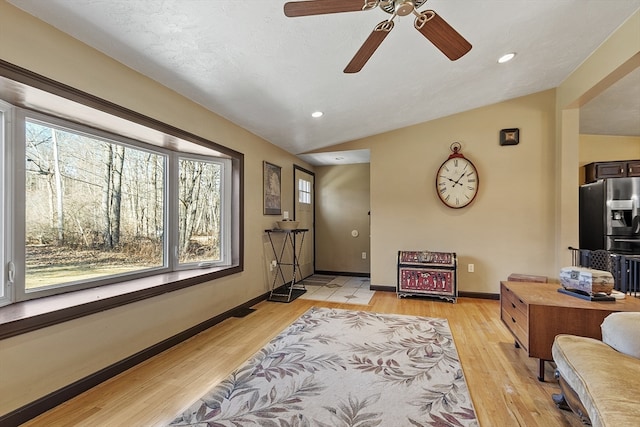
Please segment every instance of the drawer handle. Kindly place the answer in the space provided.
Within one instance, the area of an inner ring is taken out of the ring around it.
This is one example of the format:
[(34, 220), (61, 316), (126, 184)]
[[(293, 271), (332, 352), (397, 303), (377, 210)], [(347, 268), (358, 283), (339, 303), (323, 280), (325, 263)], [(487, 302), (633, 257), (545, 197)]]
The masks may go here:
[(523, 304), (525, 303), (523, 301), (519, 299), (519, 301), (522, 305)]
[(512, 322), (515, 323), (516, 323), (516, 321), (512, 316), (511, 318)]
[(516, 307), (514, 303), (511, 303), (513, 309), (514, 308)]

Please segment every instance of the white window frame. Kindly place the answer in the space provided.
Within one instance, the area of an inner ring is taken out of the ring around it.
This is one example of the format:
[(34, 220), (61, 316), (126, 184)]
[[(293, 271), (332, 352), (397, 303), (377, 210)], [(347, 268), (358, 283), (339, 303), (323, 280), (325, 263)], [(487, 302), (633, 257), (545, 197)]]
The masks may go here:
[(311, 205), (311, 182), (302, 178), (298, 178), (298, 192), (299, 196), (298, 199), (299, 203)]
[[(3, 102), (0, 106), (8, 106), (14, 120), (12, 126), (7, 126), (9, 133), (13, 128), (12, 142), (5, 144), (5, 156), (0, 164), (8, 166), (5, 181), (5, 207), (14, 207), (3, 209), (5, 216), (5, 229), (14, 232), (11, 239), (6, 238), (5, 253), (0, 253), (4, 270), (8, 259), (15, 265), (14, 283), (10, 287), (3, 271), (5, 296), (0, 302), (6, 304), (131, 280), (179, 270), (208, 267), (232, 266), (232, 167), (231, 160), (214, 155), (208, 156), (173, 151), (146, 143), (129, 139), (123, 136), (82, 125), (42, 113), (15, 107)], [(25, 120), (41, 122), (99, 139), (156, 154), (165, 156), (164, 185), (164, 258), (162, 266), (128, 273), (111, 275), (89, 281), (80, 281), (45, 287), (27, 291), (25, 287), (25, 206)], [(178, 214), (177, 197), (178, 191), (177, 168), (180, 158), (199, 160), (219, 163), (223, 166), (221, 202), (223, 206), (221, 245), (222, 260), (214, 263), (201, 263), (179, 264), (177, 256), (178, 240)], [(0, 192), (2, 188), (0, 180)], [(11, 222), (11, 218), (17, 219)]]
[[(183, 153), (176, 153), (172, 160), (174, 166), (170, 169), (175, 173), (175, 177), (172, 177), (172, 182), (176, 183), (176, 187), (175, 191), (178, 192), (177, 184), (178, 182), (179, 160), (183, 159), (187, 160), (202, 161), (219, 164), (221, 167), (221, 175), (222, 183), (220, 191), (221, 191), (222, 218), (221, 223), (221, 252), (222, 256), (220, 260), (216, 262), (211, 261), (203, 262), (180, 263), (178, 258), (179, 248), (179, 233), (178, 229), (179, 211), (177, 203), (171, 205), (171, 209), (174, 213), (169, 217), (175, 222), (171, 226), (173, 237), (173, 262), (175, 263), (173, 269), (178, 270), (183, 270), (195, 268), (211, 267), (231, 264), (231, 249), (232, 232), (231, 223), (232, 213), (231, 209), (232, 203), (232, 193), (230, 184), (232, 179), (232, 167), (230, 159), (208, 157), (200, 155)], [(177, 202), (177, 198), (170, 202)]]
[(15, 268), (14, 263), (9, 261), (12, 257), (13, 235), (11, 224), (12, 212), (4, 207), (12, 206), (13, 197), (12, 184), (13, 164), (6, 160), (12, 158), (13, 144), (9, 143), (12, 139), (13, 117), (14, 107), (0, 99), (0, 166), (2, 166), (2, 173), (0, 173), (0, 206), (3, 206), (0, 210), (0, 276), (2, 279), (0, 283), (0, 306), (9, 305), (13, 300), (13, 295), (15, 276)]

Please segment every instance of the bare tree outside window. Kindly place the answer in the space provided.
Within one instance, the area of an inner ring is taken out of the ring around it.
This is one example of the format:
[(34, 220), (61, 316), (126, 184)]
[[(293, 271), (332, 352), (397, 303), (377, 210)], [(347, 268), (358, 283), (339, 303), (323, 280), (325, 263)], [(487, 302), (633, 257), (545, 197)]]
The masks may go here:
[(179, 162), (179, 262), (184, 263), (221, 261), (221, 185), (222, 167), (220, 163), (181, 158)]
[(26, 121), (26, 228), (26, 269), (25, 288), (30, 289), (136, 271), (164, 265), (163, 243), (164, 165), (167, 159), (162, 155), (62, 129), (55, 128), (45, 123)]

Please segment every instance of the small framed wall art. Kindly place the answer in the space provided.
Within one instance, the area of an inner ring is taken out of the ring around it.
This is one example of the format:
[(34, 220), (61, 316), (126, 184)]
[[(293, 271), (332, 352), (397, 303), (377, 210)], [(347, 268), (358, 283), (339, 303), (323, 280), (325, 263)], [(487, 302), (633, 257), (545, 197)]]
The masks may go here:
[(265, 161), (263, 163), (263, 189), (264, 211), (265, 215), (281, 215), (281, 167)]
[(500, 146), (511, 145), (517, 145), (519, 142), (519, 128), (510, 128), (508, 129), (502, 129), (500, 132)]

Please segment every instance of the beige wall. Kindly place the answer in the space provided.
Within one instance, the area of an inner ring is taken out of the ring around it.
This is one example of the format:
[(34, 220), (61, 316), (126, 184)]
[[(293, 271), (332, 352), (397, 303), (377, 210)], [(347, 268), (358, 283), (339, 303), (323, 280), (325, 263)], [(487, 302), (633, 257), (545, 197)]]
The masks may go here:
[(313, 171), (311, 166), (256, 136), (130, 69), (0, 0), (0, 58), (17, 65), (229, 147), (245, 154), (245, 269), (243, 273), (33, 332), (0, 341), (0, 415), (7, 413), (210, 318), (266, 292), (270, 283), (265, 258), (265, 244), (264, 229), (272, 227), (275, 217), (263, 216), (262, 181), (262, 161), (266, 160), (282, 167), (283, 195), (283, 210), (293, 211), (293, 193), (290, 185), (293, 181), (293, 162)]
[[(373, 285), (395, 285), (395, 256), (398, 249), (426, 249), (458, 252), (460, 264), (459, 288), (464, 291), (498, 293), (498, 282), (512, 272), (541, 274), (556, 276), (568, 244), (577, 245), (577, 194), (579, 154), (578, 107), (581, 101), (593, 96), (592, 89), (626, 66), (640, 51), (640, 12), (636, 14), (558, 89), (524, 97), (342, 145), (340, 149), (371, 148), (371, 272)], [(262, 160), (283, 166), (283, 182), (292, 182), (292, 163), (299, 160), (263, 140), (114, 61), (0, 0), (0, 58), (245, 153), (245, 271), (241, 274), (1, 341), (0, 415), (6, 413), (267, 291), (268, 286), (263, 229), (271, 227), (275, 218), (262, 215)], [(478, 198), (470, 207), (457, 211), (443, 207), (435, 193), (435, 172), (449, 153), (449, 144), (460, 140), (464, 153), (478, 168), (481, 182)], [(520, 127), (522, 142), (516, 147), (499, 147), (498, 130), (511, 127)], [(283, 185), (283, 210), (293, 211), (291, 188)], [(476, 273), (466, 273), (466, 264), (474, 262)]]
[[(460, 291), (499, 293), (499, 280), (503, 280), (512, 272), (547, 275), (553, 275), (551, 253), (553, 229), (553, 205), (548, 196), (553, 190), (554, 91), (541, 93), (474, 110), (371, 138), (372, 212), (372, 283), (378, 285), (395, 285), (395, 258), (397, 250), (424, 249), (458, 253), (458, 285)], [(471, 206), (458, 210), (447, 208), (440, 202), (435, 190), (435, 172), (450, 153), (449, 146), (454, 140), (462, 143), (462, 153), (474, 163), (479, 173), (479, 193)], [(499, 146), (498, 139), (500, 128), (520, 128), (521, 143), (516, 146)], [(475, 273), (467, 273), (468, 263), (475, 264)]]
[(584, 165), (592, 162), (603, 161), (632, 160), (636, 160), (640, 159), (640, 137), (596, 135), (581, 134), (579, 138), (579, 156), (580, 174), (579, 181), (582, 185), (585, 182)]
[[(325, 148), (330, 151), (371, 148), (372, 285), (394, 285), (394, 256), (398, 249), (424, 249), (456, 251), (459, 257), (459, 288), (464, 291), (498, 293), (498, 282), (511, 272), (544, 274), (556, 279), (559, 268), (572, 262), (567, 247), (578, 245), (578, 193), (580, 160), (579, 107), (590, 100), (640, 64), (640, 11), (637, 11), (555, 91), (546, 92), (463, 113), (389, 133)], [(462, 141), (464, 153), (476, 163), (481, 178), (480, 195), (471, 207), (457, 211), (450, 211), (438, 204), (434, 191), (433, 174), (446, 155), (448, 144), (456, 140)], [(520, 127), (523, 143), (515, 147), (497, 148), (497, 131), (509, 127)], [(475, 273), (466, 273), (467, 263), (475, 263)]]
[[(329, 147), (327, 151), (368, 148), (371, 153), (371, 281), (376, 286), (395, 286), (397, 250), (431, 250), (457, 253), (459, 264), (459, 290), (470, 292), (499, 293), (499, 280), (503, 280), (512, 272), (554, 276), (553, 247), (554, 223), (553, 219), (555, 106), (554, 90), (539, 93), (337, 146)], [(473, 162), (478, 170), (480, 183), (478, 196), (471, 206), (458, 210), (447, 208), (438, 199), (435, 188), (435, 172), (450, 153), (450, 143), (460, 140), (463, 154)], [(521, 142), (516, 146), (499, 146), (499, 129), (512, 127), (520, 128)], [(475, 264), (475, 273), (467, 273), (468, 263)]]
[[(316, 270), (356, 273), (370, 273), (369, 213), (370, 209), (370, 164), (352, 164), (354, 165), (324, 166), (316, 168)], [(353, 229), (358, 231), (358, 237), (351, 236)], [(367, 252), (367, 259), (362, 259), (362, 252)]]

